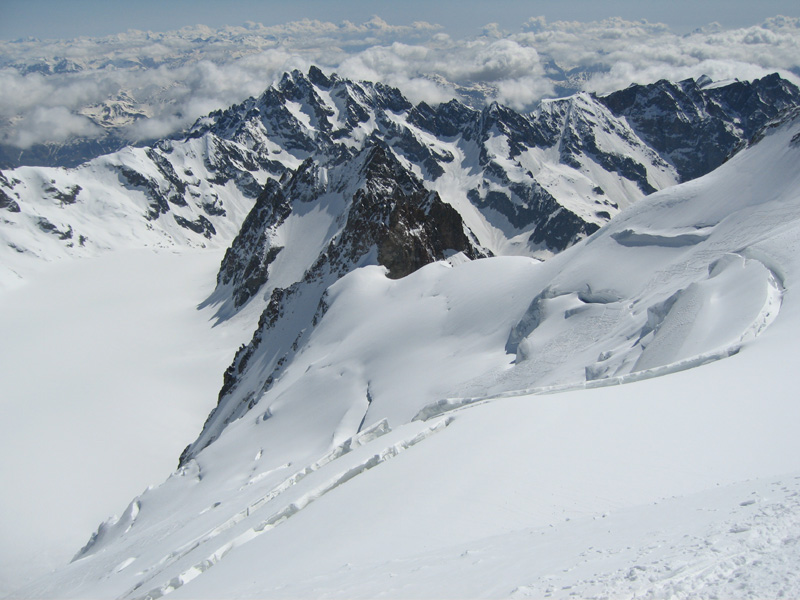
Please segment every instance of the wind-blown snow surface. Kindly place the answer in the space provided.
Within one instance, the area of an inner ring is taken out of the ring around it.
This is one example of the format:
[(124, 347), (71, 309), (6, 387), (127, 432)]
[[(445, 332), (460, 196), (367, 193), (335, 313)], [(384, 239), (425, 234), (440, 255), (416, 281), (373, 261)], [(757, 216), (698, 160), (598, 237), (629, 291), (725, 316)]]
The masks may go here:
[(120, 519), (103, 524), (71, 565), (17, 593), (37, 597), (353, 597), (569, 596), (798, 596), (800, 442), (794, 372), (800, 316), (793, 285), (800, 270), (800, 119), (770, 129), (762, 140), (706, 177), (647, 197), (586, 241), (541, 264), (523, 256), (432, 264), (401, 280), (387, 280), (381, 267), (360, 268), (330, 287), (325, 314), (277, 381), (243, 417), (229, 425), (215, 441), (161, 485), (133, 500)]
[(148, 485), (160, 482), (174, 467), (177, 455), (196, 433), (214, 402), (223, 371), (238, 344), (245, 339), (233, 321), (212, 330), (209, 311), (198, 312), (195, 308), (213, 288), (214, 274), (221, 256), (218, 250), (178, 254), (123, 250), (100, 258), (64, 262), (38, 272), (24, 285), (0, 295), (0, 419), (5, 426), (0, 441), (0, 540), (0, 594), (69, 561), (90, 531)]

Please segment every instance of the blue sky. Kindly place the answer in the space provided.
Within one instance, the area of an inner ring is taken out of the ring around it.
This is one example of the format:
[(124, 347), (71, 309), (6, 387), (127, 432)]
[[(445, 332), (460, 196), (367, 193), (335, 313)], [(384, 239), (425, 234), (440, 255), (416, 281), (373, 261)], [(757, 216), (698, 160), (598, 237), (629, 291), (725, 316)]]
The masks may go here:
[(715, 20), (726, 27), (738, 27), (757, 24), (767, 17), (777, 15), (800, 16), (800, 3), (796, 0), (673, 0), (668, 2), (653, 0), (460, 0), (372, 0), (296, 0), (292, 1), (250, 0), (219, 1), (215, 0), (3, 0), (3, 17), (0, 21), (0, 39), (10, 40), (32, 36), (42, 38), (70, 38), (78, 36), (100, 36), (135, 29), (162, 31), (197, 24), (212, 26), (237, 25), (250, 21), (271, 25), (307, 18), (339, 22), (345, 19), (361, 23), (375, 14), (393, 24), (407, 24), (420, 20), (441, 24), (450, 35), (461, 37), (476, 35), (486, 23), (495, 22), (512, 31), (531, 16), (544, 16), (548, 21), (563, 20), (589, 21), (614, 16), (666, 23), (677, 33), (685, 33)]

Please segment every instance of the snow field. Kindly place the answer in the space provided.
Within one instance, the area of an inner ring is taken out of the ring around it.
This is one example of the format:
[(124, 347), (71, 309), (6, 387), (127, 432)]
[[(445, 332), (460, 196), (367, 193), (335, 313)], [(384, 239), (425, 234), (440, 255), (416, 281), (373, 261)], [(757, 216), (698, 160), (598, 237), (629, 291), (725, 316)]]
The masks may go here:
[[(774, 340), (761, 352), (757, 346), (727, 360), (677, 374), (623, 386), (545, 396), (507, 398), (458, 412), (448, 428), (390, 462), (351, 480), (281, 526), (232, 553), (204, 574), (203, 586), (176, 591), (176, 597), (208, 597), (231, 592), (249, 597), (372, 596), (382, 592), (391, 597), (503, 597), (511, 594), (574, 586), (578, 596), (616, 597), (629, 591), (661, 597), (683, 592), (686, 597), (726, 588), (734, 598), (765, 589), (797, 589), (797, 581), (784, 571), (796, 549), (797, 523), (792, 511), (798, 486), (791, 470), (796, 467), (798, 406), (786, 401), (786, 366), (774, 358), (785, 350), (784, 340)], [(751, 580), (747, 587), (737, 588), (733, 572), (745, 573)], [(759, 504), (750, 514), (740, 504), (751, 500), (756, 490)], [(646, 571), (635, 585), (626, 579), (638, 566)], [(768, 583), (769, 571), (751, 565), (758, 560), (779, 572)], [(251, 577), (267, 564), (270, 578)], [(770, 489), (778, 480), (789, 489)], [(702, 575), (719, 573), (719, 580)]]
[(369, 597), (647, 596), (661, 597), (797, 595), (799, 439), (795, 368), (800, 316), (793, 283), (800, 270), (800, 178), (796, 121), (785, 124), (708, 176), (642, 200), (592, 237), (543, 264), (522, 256), (435, 264), (392, 282), (378, 266), (355, 270), (328, 288), (328, 309), (269, 389), (255, 388), (254, 406), (228, 425), (211, 444), (159, 486), (140, 494), (120, 519), (106, 522), (75, 562), (18, 592), (27, 597)]
[(4, 542), (0, 568), (3, 591), (67, 562), (101, 521), (120, 510), (132, 496), (163, 479), (175, 467), (177, 455), (196, 433), (215, 402), (222, 374), (238, 344), (245, 340), (251, 323), (211, 328), (210, 313), (194, 310), (210, 290), (221, 255), (218, 250), (184, 255), (146, 251), (119, 251), (102, 257), (50, 265), (20, 287), (0, 295), (0, 339), (15, 341), (0, 345), (0, 415), (6, 426), (0, 445), (1, 514), (0, 528)]

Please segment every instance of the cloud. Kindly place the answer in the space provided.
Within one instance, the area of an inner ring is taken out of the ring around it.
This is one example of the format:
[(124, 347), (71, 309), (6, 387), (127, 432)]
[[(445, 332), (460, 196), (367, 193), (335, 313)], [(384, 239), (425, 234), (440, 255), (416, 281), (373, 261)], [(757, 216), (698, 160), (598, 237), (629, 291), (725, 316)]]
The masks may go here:
[(552, 96), (554, 92), (554, 83), (540, 76), (531, 76), (499, 81), (496, 87), (497, 91), (494, 97), (499, 102), (520, 111), (530, 107), (536, 102), (542, 98)]
[(21, 148), (26, 148), (35, 143), (45, 140), (57, 143), (67, 141), (74, 137), (93, 137), (99, 134), (99, 128), (87, 118), (73, 113), (65, 107), (59, 106), (55, 107), (38, 107), (29, 112), (17, 122), (12, 134), (7, 138), (9, 143)]
[(630, 22), (616, 18), (593, 23), (563, 22), (547, 23), (542, 17), (525, 22), (522, 33), (509, 36), (522, 44), (531, 45), (566, 69), (580, 69), (596, 73), (587, 78), (584, 89), (600, 92), (607, 92), (635, 83), (649, 83), (662, 78), (677, 80), (706, 74), (715, 79), (734, 78), (748, 79), (776, 71), (796, 82), (800, 82), (792, 72), (800, 63), (800, 19), (777, 17), (757, 26), (725, 31), (717, 23), (682, 37), (673, 33), (665, 26), (644, 21)]
[(423, 100), (433, 103), (449, 100), (454, 96), (453, 87), (444, 82), (461, 85), (469, 85), (478, 83), (489, 84), (501, 91), (496, 98), (500, 100), (508, 99), (520, 107), (531, 103), (552, 92), (552, 83), (544, 78), (544, 69), (537, 51), (509, 39), (494, 40), (485, 37), (467, 42), (453, 42), (449, 39), (440, 38), (426, 46), (395, 43), (390, 46), (379, 46), (370, 48), (346, 59), (335, 68), (342, 76), (359, 79), (384, 81), (401, 89), (413, 100)]
[[(0, 42), (0, 140), (24, 147), (47, 141), (62, 142), (73, 136), (100, 136), (104, 131), (85, 116), (93, 108), (126, 93), (149, 118), (129, 119), (119, 131), (133, 141), (161, 137), (185, 127), (204, 114), (260, 93), (291, 68), (307, 69), (312, 63), (349, 78), (381, 81), (400, 88), (413, 102), (437, 103), (453, 98), (459, 91), (479, 89), (487, 100), (496, 100), (521, 110), (532, 108), (541, 98), (554, 95), (558, 85), (604, 93), (635, 83), (648, 83), (663, 78), (677, 80), (706, 74), (715, 79), (754, 78), (776, 71), (800, 84), (800, 19), (776, 17), (751, 27), (727, 30), (715, 23), (681, 37), (662, 24), (613, 18), (595, 22), (561, 21), (549, 23), (542, 17), (532, 17), (515, 32), (502, 31), (497, 24), (487, 24), (476, 38), (454, 39), (438, 25), (422, 22), (399, 26), (374, 17), (362, 23), (346, 21), (339, 24), (308, 19), (273, 27), (251, 22), (242, 27), (187, 27), (171, 32), (129, 31), (112, 36), (67, 40)], [(552, 62), (568, 73), (572, 83), (560, 80)]]

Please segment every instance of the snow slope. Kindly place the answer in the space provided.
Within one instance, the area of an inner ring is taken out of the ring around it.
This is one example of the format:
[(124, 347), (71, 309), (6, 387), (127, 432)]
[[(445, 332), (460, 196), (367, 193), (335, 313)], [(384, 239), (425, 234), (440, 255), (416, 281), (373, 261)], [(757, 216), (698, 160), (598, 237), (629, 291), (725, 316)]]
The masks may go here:
[(121, 251), (96, 258), (50, 265), (21, 287), (0, 294), (0, 376), (0, 420), (5, 426), (0, 441), (0, 540), (0, 594), (69, 561), (97, 523), (118, 511), (133, 495), (162, 480), (174, 468), (179, 451), (193, 438), (213, 404), (224, 368), (249, 331), (233, 320), (212, 330), (210, 312), (194, 310), (210, 291), (221, 255), (218, 250), (181, 254), (141, 250)]
[(767, 130), (762, 139), (704, 178), (652, 195), (625, 212), (592, 237), (542, 264), (520, 257), (434, 263), (400, 280), (388, 280), (381, 266), (359, 268), (328, 288), (327, 309), (274, 384), (254, 397), (253, 406), (165, 482), (134, 499), (119, 519), (104, 523), (72, 564), (18, 592), (23, 597), (332, 597), (580, 596), (797, 596), (800, 592), (797, 507), (800, 406), (794, 400), (794, 371), (800, 316), (794, 288), (800, 269), (800, 120), (796, 115)]
[[(798, 554), (797, 493), (800, 489), (796, 428), (800, 411), (792, 399), (785, 366), (775, 361), (774, 353), (792, 349), (778, 342), (759, 356), (743, 355), (699, 369), (619, 387), (547, 396), (514, 397), (462, 411), (443, 432), (333, 491), (292, 519), (228, 554), (193, 584), (175, 592), (175, 597), (217, 597), (228, 594), (249, 597), (373, 597), (383, 592), (392, 597), (542, 596), (550, 589), (555, 597), (618, 597), (630, 594), (659, 597), (682, 596), (762, 597), (797, 596), (800, 586), (794, 567)], [(390, 441), (365, 449), (361, 459), (377, 455)]]

